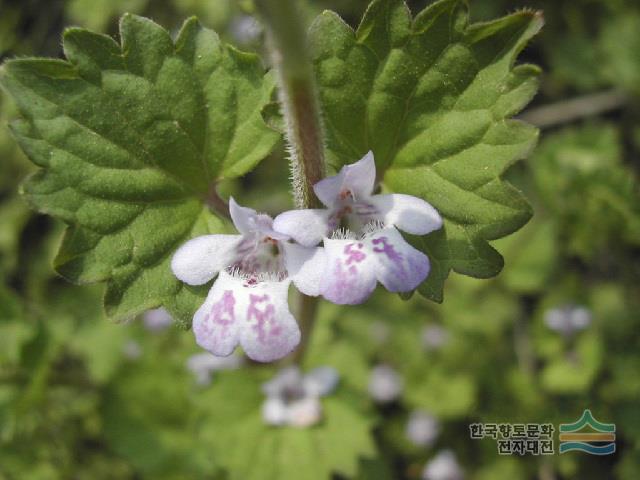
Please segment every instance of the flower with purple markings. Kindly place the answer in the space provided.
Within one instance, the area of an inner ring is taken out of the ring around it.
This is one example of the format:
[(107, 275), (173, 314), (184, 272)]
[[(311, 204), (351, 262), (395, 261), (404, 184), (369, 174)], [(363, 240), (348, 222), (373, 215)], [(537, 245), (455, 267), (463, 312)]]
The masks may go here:
[(288, 242), (289, 236), (273, 230), (271, 217), (240, 206), (231, 197), (230, 202), (230, 215), (240, 235), (207, 235), (195, 238), (184, 244), (175, 254), (172, 260), (171, 267), (177, 278), (190, 285), (203, 285), (218, 275), (204, 303), (194, 315), (193, 330), (198, 344), (213, 354), (219, 356), (229, 356), (239, 343), (249, 358), (257, 361), (268, 362), (282, 358), (293, 350), (300, 342), (300, 330), (288, 307), (288, 288), (292, 280), (300, 291), (308, 295), (318, 295), (319, 276), (323, 260), (321, 248), (308, 248)]
[(442, 227), (442, 220), (437, 211), (428, 203), (416, 197), (402, 194), (372, 194), (376, 181), (376, 170), (373, 154), (370, 152), (357, 162), (343, 167), (337, 175), (322, 180), (314, 185), (314, 192), (327, 209), (309, 209), (288, 211), (277, 216), (273, 224), (274, 229), (289, 236), (301, 245), (312, 247), (323, 241), (326, 258), (325, 273), (321, 276), (320, 293), (329, 301), (339, 304), (358, 304), (364, 302), (374, 290), (378, 280), (391, 292), (405, 292), (414, 290), (428, 275), (430, 269), (429, 258), (405, 242), (398, 229), (417, 235), (424, 235)]

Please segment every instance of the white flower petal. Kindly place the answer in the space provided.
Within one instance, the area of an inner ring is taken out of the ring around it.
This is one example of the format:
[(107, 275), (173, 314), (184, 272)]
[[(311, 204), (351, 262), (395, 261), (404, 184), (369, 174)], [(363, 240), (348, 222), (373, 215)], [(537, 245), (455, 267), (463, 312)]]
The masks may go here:
[(442, 228), (443, 220), (435, 208), (425, 201), (417, 197), (403, 194), (386, 194), (384, 195), (375, 195), (369, 198), (368, 202), (373, 205), (378, 209), (378, 220), (382, 221), (386, 226), (394, 226), (408, 233), (416, 235), (423, 235)]
[(422, 480), (461, 480), (465, 477), (462, 469), (458, 463), (454, 453), (448, 449), (440, 452), (427, 463), (422, 473)]
[(577, 330), (581, 330), (586, 328), (590, 325), (592, 318), (591, 312), (585, 307), (581, 306), (577, 306), (571, 309), (570, 316), (570, 322), (573, 328)]
[(306, 428), (316, 424), (322, 419), (322, 406), (317, 397), (310, 396), (299, 399), (293, 402), (288, 406), (287, 419), (289, 425), (298, 428)]
[(269, 237), (273, 239), (284, 241), (288, 240), (289, 236), (280, 232), (276, 232), (273, 228), (273, 219), (267, 214), (258, 213), (253, 209), (241, 206), (230, 196), (229, 209), (232, 220), (237, 230), (246, 236)]
[(225, 271), (222, 271), (213, 285), (205, 302), (194, 315), (193, 324), (193, 329), (197, 344), (217, 356), (227, 356), (232, 354), (239, 341), (239, 335), (242, 318), (242, 313), (246, 308), (246, 296), (242, 287), (242, 282)]
[(245, 303), (245, 309), (242, 313), (242, 322), (240, 332), (240, 342), (245, 352), (251, 359), (262, 362), (270, 362), (281, 358), (292, 352), (299, 343), (301, 334), (296, 321), (288, 309), (288, 288), (290, 281), (286, 281), (263, 281), (253, 285), (244, 285)]
[(340, 377), (338, 371), (334, 368), (327, 366), (322, 366), (314, 369), (307, 373), (304, 377), (303, 382), (305, 393), (308, 395), (316, 397), (325, 396), (333, 392), (336, 388), (339, 382)]
[(148, 309), (142, 316), (144, 326), (148, 331), (155, 332), (159, 332), (164, 330), (173, 324), (173, 319), (168, 311), (164, 308)]
[(322, 279), (324, 276), (326, 265), (326, 256), (325, 251), (322, 247), (311, 248), (307, 248), (300, 245), (289, 243), (282, 244), (284, 251), (284, 257), (285, 267), (291, 280), (292, 280), (299, 291), (310, 296), (317, 296), (321, 293), (320, 288)]
[(374, 367), (371, 371), (368, 386), (368, 391), (374, 401), (383, 404), (390, 403), (399, 398), (402, 393), (404, 385), (403, 379), (397, 371), (388, 365), (381, 364)]
[(190, 356), (187, 360), (187, 369), (195, 374), (196, 373), (205, 371), (209, 372), (225, 370), (231, 370), (239, 368), (243, 364), (244, 357), (238, 354), (234, 354), (224, 357), (216, 356), (206, 352), (202, 352)]
[(348, 188), (353, 194), (354, 200), (358, 201), (369, 197), (373, 191), (375, 185), (376, 175), (376, 168), (373, 154), (370, 150), (361, 160), (353, 164), (344, 166), (342, 170), (344, 172), (343, 189)]
[(229, 212), (235, 227), (240, 233), (245, 234), (249, 233), (255, 230), (255, 217), (258, 215), (256, 211), (250, 208), (241, 206), (237, 203), (233, 197), (230, 197), (229, 202)]
[(383, 229), (368, 235), (364, 240), (372, 257), (375, 261), (375, 276), (390, 292), (405, 292), (414, 290), (428, 276), (430, 265), (428, 257), (408, 244), (397, 230), (393, 227)]
[(275, 218), (273, 224), (273, 230), (287, 235), (300, 244), (309, 247), (317, 245), (328, 234), (329, 228), (328, 221), (330, 213), (328, 210), (320, 209), (305, 209), (301, 210), (291, 210), (282, 213)]
[(544, 318), (545, 322), (550, 329), (558, 331), (561, 331), (567, 328), (568, 323), (567, 320), (567, 315), (562, 308), (555, 308), (547, 311)]
[(344, 167), (337, 175), (325, 178), (316, 183), (313, 188), (316, 195), (325, 206), (332, 207), (339, 203), (340, 194), (343, 188), (344, 172)]
[(432, 415), (422, 410), (415, 410), (410, 414), (405, 430), (407, 438), (416, 446), (427, 447), (431, 446), (437, 438), (440, 432), (440, 425), (438, 419)]
[(270, 397), (265, 400), (262, 406), (262, 413), (263, 421), (268, 425), (280, 426), (286, 424), (288, 420), (288, 408), (284, 401), (278, 397)]
[(424, 328), (421, 335), (421, 342), (424, 349), (428, 351), (432, 350), (436, 350), (444, 346), (449, 341), (449, 332), (442, 326), (433, 324), (435, 325), (429, 325)]
[(326, 269), (321, 282), (321, 293), (328, 300), (337, 304), (359, 304), (365, 301), (375, 289), (376, 283), (375, 269), (376, 265), (372, 253), (368, 251), (363, 241), (344, 239), (331, 239), (325, 238), (324, 243), (327, 258), (326, 263)]
[(544, 320), (549, 328), (562, 334), (568, 336), (573, 335), (579, 331), (585, 329), (591, 323), (591, 314), (589, 310), (582, 306), (577, 306), (569, 304), (546, 311)]
[(331, 207), (339, 203), (341, 193), (347, 191), (351, 193), (355, 200), (361, 200), (370, 196), (375, 185), (376, 173), (375, 163), (373, 154), (370, 150), (361, 160), (352, 164), (343, 166), (337, 175), (323, 179), (314, 185), (314, 191), (317, 196), (324, 205)]
[(217, 273), (233, 263), (236, 258), (235, 249), (243, 237), (239, 235), (205, 235), (189, 240), (177, 250), (172, 259), (171, 266), (174, 275), (182, 281), (191, 285), (202, 285), (211, 280)]

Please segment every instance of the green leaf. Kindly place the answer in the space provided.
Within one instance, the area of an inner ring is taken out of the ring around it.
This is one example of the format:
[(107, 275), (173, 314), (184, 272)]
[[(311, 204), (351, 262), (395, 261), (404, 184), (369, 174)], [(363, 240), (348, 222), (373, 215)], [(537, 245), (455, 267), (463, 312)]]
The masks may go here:
[[(136, 363), (122, 368), (103, 398), (102, 412), (105, 438), (110, 448), (120, 456), (126, 459), (148, 478), (209, 478), (216, 469), (211, 457), (210, 447), (197, 441), (194, 434), (195, 413), (189, 400), (190, 376), (185, 374), (184, 365), (162, 356), (159, 350), (153, 349)], [(206, 456), (207, 462), (200, 464), (199, 459)]]
[(554, 222), (548, 221), (542, 222), (532, 221), (516, 233), (504, 239), (499, 240), (495, 243), (504, 253), (506, 260), (506, 266), (500, 278), (508, 288), (517, 293), (526, 294), (533, 294), (541, 292), (547, 287), (558, 264), (559, 250), (556, 243), (557, 233), (557, 228)]
[(557, 217), (561, 230), (562, 245), (568, 252), (589, 260), (605, 252), (609, 255), (624, 251), (624, 245), (638, 245), (640, 237), (640, 206), (637, 173), (622, 163), (623, 152), (619, 129), (615, 125), (601, 122), (563, 130), (546, 137), (533, 156), (530, 166), (536, 189), (546, 210)]
[(358, 407), (358, 402), (341, 386), (336, 393), (321, 400), (323, 407), (323, 419), (321, 423), (310, 428), (276, 427), (265, 425), (261, 416), (261, 404), (265, 398), (260, 389), (260, 382), (267, 380), (263, 372), (236, 371), (228, 373), (222, 373), (214, 380), (215, 385), (197, 400), (209, 408), (203, 420), (201, 441), (212, 447), (213, 454), (227, 471), (229, 480), (273, 480), (293, 478), (303, 480), (331, 478), (332, 472), (353, 477), (357, 471), (360, 457), (375, 457), (375, 448), (371, 434), (372, 422)]
[(468, 375), (433, 370), (427, 373), (423, 372), (421, 377), (409, 378), (405, 394), (408, 402), (413, 408), (421, 408), (431, 412), (439, 418), (458, 418), (463, 417), (471, 412), (477, 401), (478, 392), (472, 377)]
[(4, 282), (0, 282), (0, 362), (5, 368), (18, 362), (22, 345), (27, 342), (32, 333), (32, 328), (24, 320), (24, 307), (18, 295), (6, 286)]
[(6, 201), (0, 204), (0, 223), (3, 227), (0, 231), (0, 272), (6, 274), (14, 271), (17, 266), (20, 243), (20, 236), (30, 217), (31, 213), (25, 203), (16, 197), (11, 197)]
[(640, 47), (640, 37), (638, 33), (640, 26), (640, 12), (629, 9), (623, 14), (618, 15), (605, 24), (598, 40), (604, 67), (603, 69), (604, 75), (612, 84), (628, 90), (637, 94), (640, 93), (640, 59), (637, 52)]
[(600, 371), (604, 353), (604, 348), (601, 341), (594, 332), (588, 332), (577, 340), (574, 354), (564, 353), (552, 359), (547, 363), (541, 373), (541, 385), (544, 390), (556, 394), (572, 394), (586, 392), (592, 385)]
[(500, 178), (515, 161), (529, 154), (537, 139), (537, 130), (523, 122), (507, 119), (522, 109), (536, 92), (538, 68), (531, 65), (513, 66), (516, 56), (543, 23), (539, 13), (523, 11), (492, 22), (469, 25), (465, 3), (460, 0), (440, 0), (413, 18), (401, 0), (375, 0), (369, 8), (355, 33), (334, 13), (326, 12), (317, 19), (311, 29), (313, 53), (327, 133), (328, 159), (336, 168), (356, 160), (369, 150), (374, 152), (380, 176), (391, 190), (421, 197), (436, 207), (446, 221), (442, 231), (412, 241), (432, 258), (432, 272), (420, 289), (421, 294), (441, 302), (443, 284), (450, 270), (480, 278), (495, 276), (502, 269), (503, 259), (487, 242), (512, 233), (525, 224), (531, 215), (531, 209), (521, 193)]
[[(319, 308), (318, 316), (308, 348), (305, 354), (303, 366), (309, 369), (320, 366), (330, 366), (340, 372), (340, 384), (364, 392), (366, 391), (370, 368), (366, 354), (362, 351), (367, 345), (365, 336), (375, 318), (371, 313), (371, 305), (367, 310), (363, 307), (345, 312), (342, 306), (332, 304), (328, 302), (322, 302)], [(354, 331), (348, 331), (351, 327)]]
[(166, 30), (142, 17), (124, 15), (120, 25), (121, 44), (106, 36), (73, 27), (64, 33), (65, 60), (23, 58), (9, 61), (2, 68), (1, 83), (16, 101), (24, 119), (14, 123), (13, 131), (24, 152), (41, 168), (22, 187), (31, 204), (40, 211), (59, 217), (69, 225), (54, 265), (62, 276), (76, 283), (108, 282), (104, 303), (109, 317), (126, 320), (146, 309), (164, 304), (178, 320), (187, 324), (206, 292), (206, 287), (191, 288), (176, 280), (169, 268), (171, 254), (181, 243), (195, 236), (224, 229), (222, 220), (209, 212), (203, 201), (214, 182), (243, 175), (269, 153), (280, 137), (262, 120), (261, 109), (268, 103), (274, 86), (270, 75), (265, 77), (258, 56), (245, 54), (221, 43), (215, 33), (200, 26), (196, 19), (186, 21), (174, 43)]
[(97, 31), (104, 31), (112, 21), (125, 12), (134, 13), (138, 13), (144, 10), (148, 3), (148, 0), (70, 0), (66, 8), (66, 12), (73, 24), (82, 26)]

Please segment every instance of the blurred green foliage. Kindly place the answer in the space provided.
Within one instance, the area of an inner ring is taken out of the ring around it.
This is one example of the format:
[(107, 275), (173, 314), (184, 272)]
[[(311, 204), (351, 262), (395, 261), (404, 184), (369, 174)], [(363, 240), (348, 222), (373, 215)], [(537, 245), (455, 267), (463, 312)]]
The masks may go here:
[[(481, 281), (454, 276), (449, 283), (446, 302), (438, 306), (415, 296), (407, 301), (380, 291), (365, 307), (345, 308), (323, 303), (305, 366), (332, 365), (343, 375), (338, 393), (325, 402), (326, 422), (307, 431), (267, 428), (260, 419), (260, 383), (272, 375), (275, 367), (253, 367), (217, 375), (210, 386), (200, 387), (185, 367), (187, 358), (198, 351), (190, 334), (173, 327), (161, 332), (149, 332), (137, 321), (127, 325), (108, 324), (101, 311), (101, 287), (75, 287), (54, 276), (51, 264), (63, 227), (51, 219), (30, 212), (18, 194), (18, 183), (32, 170), (4, 126), (16, 114), (6, 95), (0, 98), (0, 358), (0, 480), (123, 479), (325, 478), (332, 471), (340, 478), (374, 479), (419, 478), (424, 463), (443, 447), (454, 450), (469, 479), (636, 479), (640, 470), (640, 290), (640, 208), (637, 179), (640, 144), (640, 5), (630, 0), (586, 0), (532, 1), (484, 0), (471, 6), (476, 19), (493, 18), (522, 6), (545, 9), (546, 30), (525, 52), (525, 59), (541, 64), (546, 71), (537, 105), (562, 101), (576, 94), (612, 88), (625, 90), (629, 100), (613, 112), (544, 131), (539, 147), (529, 161), (510, 172), (511, 179), (534, 201), (536, 216), (524, 229), (494, 244), (505, 257), (505, 270), (493, 280)], [(5, 1), (0, 2), (0, 50), (3, 57), (19, 55), (60, 55), (60, 30), (69, 23), (114, 33), (118, 16), (125, 10), (149, 16), (168, 27), (177, 27), (184, 17), (194, 14), (233, 43), (261, 50), (260, 31), (251, 20), (252, 2), (227, 0)], [(601, 421), (617, 423), (617, 453), (609, 457), (564, 454), (550, 457), (501, 457), (492, 440), (470, 440), (467, 426), (474, 422), (568, 423), (573, 421), (588, 407)], [(272, 213), (289, 206), (286, 171), (278, 163), (284, 152), (278, 151), (245, 178), (225, 183), (223, 192)], [(367, 397), (367, 382), (372, 365), (386, 362), (401, 372), (405, 388), (400, 400), (389, 406), (375, 406)], [(544, 320), (547, 310), (566, 304), (583, 304), (592, 311), (592, 325), (568, 339), (549, 329)], [(428, 410), (442, 421), (442, 432), (432, 448), (418, 448), (407, 440), (404, 430), (409, 411), (418, 408)], [(367, 3), (326, 1), (305, 3), (310, 19), (325, 7), (335, 9), (354, 25)], [(425, 349), (424, 329), (436, 326), (446, 332), (444, 343)], [(416, 9), (426, 2), (410, 2)]]

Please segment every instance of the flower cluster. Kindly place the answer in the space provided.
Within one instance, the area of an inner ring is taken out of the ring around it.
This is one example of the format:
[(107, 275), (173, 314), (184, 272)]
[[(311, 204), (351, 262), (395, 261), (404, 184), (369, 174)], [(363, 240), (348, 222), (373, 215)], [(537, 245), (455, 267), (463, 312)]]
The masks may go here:
[(591, 324), (592, 318), (591, 312), (586, 307), (578, 305), (568, 304), (545, 311), (544, 321), (549, 328), (568, 338), (573, 336), (578, 332), (585, 329)]
[(292, 366), (281, 370), (273, 379), (263, 384), (262, 388), (266, 398), (262, 406), (262, 414), (264, 422), (269, 425), (278, 426), (289, 426), (304, 428), (317, 424), (322, 418), (322, 405), (319, 399), (332, 393), (339, 384), (339, 373), (331, 367), (318, 367), (303, 375), (298, 367)]
[(273, 361), (290, 353), (300, 342), (300, 330), (288, 307), (288, 289), (291, 282), (304, 294), (323, 297), (336, 304), (360, 304), (369, 297), (379, 282), (391, 292), (408, 292), (414, 290), (428, 276), (430, 265), (428, 257), (407, 243), (398, 230), (417, 235), (424, 235), (440, 228), (443, 221), (433, 206), (418, 198), (401, 194), (373, 194), (376, 181), (376, 170), (373, 156), (371, 152), (353, 165), (344, 166), (337, 175), (322, 180), (314, 186), (314, 192), (326, 208), (287, 211), (273, 218), (241, 206), (230, 198), (230, 215), (239, 235), (206, 235), (190, 240), (177, 251), (172, 260), (172, 270), (179, 279), (191, 285), (202, 285), (217, 277), (206, 300), (193, 317), (193, 330), (198, 344), (218, 357), (230, 355), (239, 344), (251, 359), (263, 362)]

